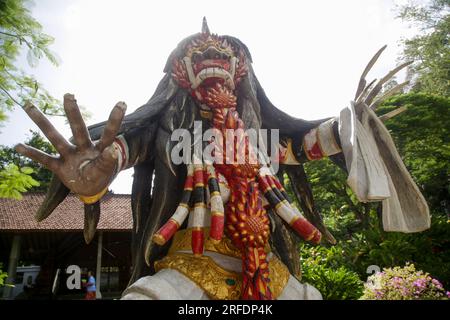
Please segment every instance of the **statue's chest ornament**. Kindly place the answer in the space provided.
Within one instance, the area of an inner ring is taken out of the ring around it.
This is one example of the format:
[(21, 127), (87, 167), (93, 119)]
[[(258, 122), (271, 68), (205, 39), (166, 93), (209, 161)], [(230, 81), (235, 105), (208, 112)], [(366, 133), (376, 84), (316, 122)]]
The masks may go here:
[[(158, 271), (162, 269), (169, 268), (179, 271), (202, 288), (211, 299), (230, 299), (235, 300), (240, 298), (242, 294), (242, 283), (243, 279), (242, 274), (226, 269), (215, 261), (212, 257), (205, 255), (199, 257), (195, 257), (191, 254), (185, 253), (192, 250), (191, 245), (192, 229), (185, 229), (177, 232), (174, 237), (168, 253), (163, 259), (155, 262), (155, 270)], [(272, 254), (269, 253), (270, 249), (267, 245), (266, 252), (270, 255), (269, 266), (270, 273), (277, 276), (271, 278), (269, 285), (273, 298), (277, 298), (281, 294), (289, 279), (290, 275), (286, 266)], [(204, 246), (206, 251), (221, 254), (230, 257), (229, 259), (241, 258), (240, 250), (233, 245), (230, 239), (224, 237), (221, 242), (212, 241), (208, 238), (209, 228), (204, 228), (205, 240)]]
[[(248, 138), (243, 130), (235, 135), (230, 145), (214, 140), (214, 162), (200, 161), (194, 154), (193, 163), (189, 164), (181, 202), (172, 217), (158, 230), (152, 239), (158, 244), (163, 245), (174, 235), (188, 216), (191, 233), (191, 247), (194, 257), (202, 257), (205, 249), (205, 242), (221, 242), (224, 237), (228, 238), (239, 251), (242, 259), (242, 267), (241, 298), (261, 300), (274, 298), (271, 289), (270, 269), (266, 251), (270, 234), (268, 210), (273, 210), (303, 237), (316, 243), (320, 241), (320, 232), (306, 220), (290, 202), (284, 189), (269, 167), (262, 165), (248, 153), (241, 159), (236, 158), (238, 152), (229, 152), (230, 148), (234, 151), (243, 147), (248, 150)], [(229, 130), (243, 129), (244, 125), (236, 109), (236, 99), (230, 90), (218, 83), (214, 87), (210, 88), (205, 98), (213, 113), (212, 127), (219, 132), (224, 133)], [(209, 239), (205, 239), (205, 227), (209, 227)]]

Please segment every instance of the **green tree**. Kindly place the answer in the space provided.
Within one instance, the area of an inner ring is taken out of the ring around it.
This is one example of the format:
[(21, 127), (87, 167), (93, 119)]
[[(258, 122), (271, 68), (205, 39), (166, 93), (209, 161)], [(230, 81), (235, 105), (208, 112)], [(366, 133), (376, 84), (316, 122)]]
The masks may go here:
[[(0, 196), (7, 197), (8, 195), (16, 198), (20, 198), (20, 192), (25, 192), (20, 190), (27, 189), (27, 191), (36, 192), (43, 192), (47, 190), (52, 175), (51, 172), (41, 165), (21, 155), (14, 150), (16, 149), (6, 146), (0, 146), (0, 175), (3, 173), (6, 177), (10, 177), (9, 180), (17, 180), (14, 182), (7, 183), (2, 187), (5, 183), (0, 184)], [(35, 148), (43, 151), (49, 154), (56, 154), (55, 148), (37, 132), (30, 130), (31, 136), (25, 143)], [(26, 178), (20, 178), (20, 172), (24, 173), (26, 169)], [(23, 187), (22, 184), (32, 184), (27, 187)]]
[(3, 266), (3, 265), (0, 261), (0, 288), (4, 286), (5, 285), (4, 283), (7, 277), (7, 273), (3, 271), (2, 272)]
[(412, 2), (399, 8), (398, 16), (405, 21), (410, 22), (419, 27), (420, 33), (409, 39), (403, 40), (404, 48), (402, 59), (415, 61), (410, 70), (414, 85), (412, 90), (437, 94), (448, 97), (450, 93), (450, 49), (449, 45), (450, 25), (450, 0), (432, 0), (425, 6)]
[[(45, 58), (55, 65), (58, 65), (58, 60), (49, 48), (54, 39), (42, 31), (42, 26), (32, 17), (29, 8), (32, 2), (24, 0), (0, 0), (0, 126), (7, 117), (7, 113), (18, 106), (22, 107), (26, 101), (30, 101), (48, 115), (59, 116), (64, 115), (61, 103), (49, 94), (34, 77), (26, 74), (18, 65), (18, 60), (23, 50), (27, 50), (26, 55), (28, 63), (31, 67), (35, 67), (40, 59)], [(22, 192), (38, 187), (39, 183), (35, 178), (41, 178), (42, 169), (32, 169), (36, 166), (29, 161), (25, 167), (22, 159), (20, 163), (14, 162), (7, 163), (3, 162), (0, 169), (0, 197), (7, 197), (20, 198)], [(40, 186), (45, 187), (45, 183)]]
[(33, 67), (37, 65), (38, 61), (44, 57), (56, 66), (58, 65), (58, 60), (54, 53), (48, 47), (55, 41), (52, 37), (42, 32), (42, 26), (32, 17), (29, 9), (30, 1), (22, 0), (0, 0), (0, 111), (3, 120), (6, 116), (6, 111), (12, 110), (14, 106), (23, 106), (26, 101), (30, 101), (42, 110), (45, 114), (52, 115), (63, 115), (61, 103), (50, 95), (33, 77), (24, 73), (17, 65), (17, 60), (23, 49), (27, 50), (27, 58), (29, 65)]
[(9, 198), (14, 198), (20, 200), (22, 197), (21, 193), (25, 192), (31, 188), (39, 186), (39, 182), (32, 178), (31, 175), (34, 171), (28, 167), (24, 167), (20, 168), (15, 165), (11, 164), (0, 171), (0, 197)]
[(323, 214), (325, 223), (332, 233), (334, 235), (341, 238), (350, 237), (353, 233), (365, 228), (368, 226), (370, 218), (369, 212), (374, 206), (372, 205), (360, 203), (346, 182), (346, 174), (328, 159), (326, 158), (318, 161), (309, 162), (305, 165), (305, 169), (309, 177), (317, 208)]

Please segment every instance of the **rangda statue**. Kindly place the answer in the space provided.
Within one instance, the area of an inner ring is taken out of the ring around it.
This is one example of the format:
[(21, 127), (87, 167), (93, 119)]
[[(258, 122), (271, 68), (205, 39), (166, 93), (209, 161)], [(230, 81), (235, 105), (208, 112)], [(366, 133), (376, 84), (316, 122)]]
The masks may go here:
[[(108, 121), (86, 128), (73, 95), (64, 95), (64, 107), (74, 136), (68, 143), (34, 105), (27, 104), (25, 110), (59, 152), (58, 158), (22, 144), (17, 146), (17, 151), (41, 163), (55, 173), (45, 200), (36, 215), (38, 220), (46, 219), (70, 191), (76, 193), (85, 204), (85, 238), (88, 243), (93, 238), (100, 214), (100, 200), (120, 170), (135, 167), (132, 195), (133, 228), (132, 235), (133, 272), (129, 287), (123, 294), (123, 299), (319, 299), (320, 295), (315, 288), (299, 283), (298, 237), (316, 244), (323, 238), (330, 243), (335, 242), (314, 205), (312, 193), (302, 163), (328, 156), (348, 174), (348, 183), (361, 202), (382, 201), (383, 226), (386, 231), (416, 232), (429, 228), (430, 220), (427, 204), (402, 162), (389, 133), (374, 111), (381, 100), (405, 85), (399, 85), (380, 98), (381, 86), (407, 64), (398, 67), (376, 83), (366, 83), (365, 77), (385, 47), (372, 58), (362, 75), (354, 100), (338, 117), (314, 121), (307, 121), (291, 117), (273, 105), (266, 95), (251, 66), (252, 58), (247, 48), (238, 38), (211, 34), (204, 19), (202, 32), (184, 39), (171, 54), (164, 70), (165, 74), (151, 99), (136, 111), (125, 116), (126, 105), (121, 101), (114, 107)], [(209, 137), (195, 140), (179, 153), (185, 161), (178, 163), (173, 160), (174, 149), (180, 142), (173, 139), (174, 133), (181, 129), (193, 134), (197, 123), (210, 132)], [(257, 139), (256, 146), (248, 133), (249, 129), (267, 129), (280, 137), (273, 143)], [(283, 187), (285, 173), (289, 179), (300, 208), (296, 207)], [(209, 148), (211, 157), (206, 157), (195, 150)], [(229, 140), (225, 139), (229, 132), (236, 133)]]

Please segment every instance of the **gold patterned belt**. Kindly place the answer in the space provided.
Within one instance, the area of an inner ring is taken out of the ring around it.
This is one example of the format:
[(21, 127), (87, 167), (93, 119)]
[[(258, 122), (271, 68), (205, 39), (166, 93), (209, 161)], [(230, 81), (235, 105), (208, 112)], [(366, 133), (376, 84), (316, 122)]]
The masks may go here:
[[(205, 255), (197, 257), (190, 253), (182, 253), (177, 251), (191, 251), (191, 229), (185, 229), (177, 232), (174, 237), (171, 247), (167, 256), (160, 260), (155, 262), (155, 272), (167, 268), (177, 270), (188, 278), (202, 288), (211, 299), (228, 300), (236, 300), (241, 297), (242, 283), (242, 277), (241, 273), (227, 270), (218, 265), (211, 257)], [(274, 256), (269, 262), (269, 268), (271, 276), (271, 280), (269, 284), (273, 297), (277, 298), (281, 293), (289, 280), (290, 274), (286, 266)], [(205, 251), (209, 251), (218, 253), (235, 258), (241, 258), (241, 253), (231, 242), (226, 236), (220, 242), (211, 241), (208, 237), (208, 230), (205, 230)]]

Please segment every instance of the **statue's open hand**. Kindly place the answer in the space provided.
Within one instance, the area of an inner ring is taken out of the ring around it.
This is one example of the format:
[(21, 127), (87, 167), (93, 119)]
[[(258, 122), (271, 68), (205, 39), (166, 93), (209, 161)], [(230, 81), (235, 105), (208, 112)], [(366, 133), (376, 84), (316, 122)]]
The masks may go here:
[(59, 153), (59, 157), (52, 156), (30, 146), (22, 144), (16, 145), (16, 151), (40, 163), (56, 174), (61, 181), (72, 191), (82, 196), (92, 196), (104, 190), (109, 184), (117, 169), (119, 152), (113, 145), (114, 140), (117, 134), (126, 110), (126, 104), (122, 102), (117, 103), (113, 109), (100, 139), (96, 143), (92, 142), (88, 131), (82, 117), (74, 96), (67, 93), (64, 97), (64, 107), (73, 135), (73, 144), (68, 142), (55, 128), (39, 109), (29, 103), (25, 105), (24, 109), (31, 119), (35, 122)]

